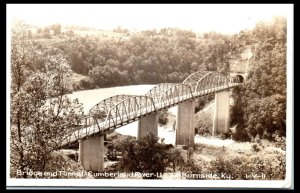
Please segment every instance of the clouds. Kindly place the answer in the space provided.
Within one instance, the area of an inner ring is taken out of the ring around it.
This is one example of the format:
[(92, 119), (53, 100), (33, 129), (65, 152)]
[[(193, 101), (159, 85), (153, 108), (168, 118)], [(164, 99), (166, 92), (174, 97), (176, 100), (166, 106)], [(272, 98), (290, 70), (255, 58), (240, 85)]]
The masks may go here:
[(208, 4), (192, 4), (152, 5), (134, 4), (136, 5), (122, 4), (115, 5), (113, 4), (98, 4), (94, 5), (86, 4), (72, 4), (74, 5), (62, 4), (57, 5), (55, 4), (23, 4), (21, 5), (7, 5), (8, 9), (8, 19), (15, 17), (21, 18), (25, 21), (29, 23), (41, 25), (47, 25), (55, 23), (85, 25), (92, 26), (104, 29), (111, 29), (115, 28), (119, 25), (126, 28), (140, 30), (167, 27), (176, 27), (195, 31), (199, 32), (214, 31), (226, 33), (238, 32), (242, 29), (254, 27), (255, 23), (259, 20), (270, 20), (273, 16), (278, 15), (287, 16), (291, 10), (292, 5), (238, 5), (220, 4), (216, 5)]

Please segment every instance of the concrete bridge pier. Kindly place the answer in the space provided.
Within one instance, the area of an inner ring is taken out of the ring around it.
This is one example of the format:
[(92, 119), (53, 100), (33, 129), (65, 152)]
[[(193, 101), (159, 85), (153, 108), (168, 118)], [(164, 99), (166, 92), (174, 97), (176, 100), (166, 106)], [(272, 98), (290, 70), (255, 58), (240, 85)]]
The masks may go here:
[(155, 136), (158, 136), (158, 114), (152, 114), (154, 115), (149, 115), (145, 117), (142, 117), (138, 122), (138, 133), (137, 138), (138, 140), (144, 137), (150, 133), (151, 133)]
[(79, 153), (78, 160), (85, 170), (90, 171), (96, 171), (98, 172), (103, 171), (104, 167), (104, 136), (90, 136), (92, 137), (87, 137), (87, 139), (79, 141)]
[(213, 126), (212, 134), (215, 135), (221, 133), (225, 133), (229, 132), (229, 126), (230, 118), (229, 114), (230, 106), (230, 90), (224, 90), (226, 91), (216, 92), (215, 95), (215, 106)]
[(175, 144), (178, 145), (193, 145), (194, 143), (194, 122), (195, 106), (195, 102), (193, 101), (188, 101), (186, 102), (180, 103), (178, 106), (176, 121), (176, 140)]

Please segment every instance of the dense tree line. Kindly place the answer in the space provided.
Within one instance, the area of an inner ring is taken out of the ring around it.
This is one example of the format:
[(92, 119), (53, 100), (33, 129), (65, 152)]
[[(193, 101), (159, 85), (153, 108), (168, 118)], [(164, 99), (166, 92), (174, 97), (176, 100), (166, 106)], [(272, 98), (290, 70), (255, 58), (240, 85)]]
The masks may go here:
[(148, 30), (133, 34), (129, 36), (125, 35), (117, 38), (102, 38), (89, 36), (81, 37), (77, 36), (72, 39), (63, 39), (50, 43), (46, 41), (40, 41), (34, 40), (36, 47), (44, 52), (49, 49), (53, 52), (62, 54), (68, 61), (73, 72), (86, 76), (91, 80), (87, 81), (99, 87), (106, 87), (131, 84), (153, 84), (165, 82), (181, 82), (190, 74), (200, 69), (213, 70), (217, 70), (225, 72), (229, 70), (229, 59), (236, 57), (239, 51), (234, 42), (235, 36), (224, 35), (213, 32), (204, 34), (203, 37), (196, 37), (195, 32), (169, 28), (165, 28), (158, 32), (155, 30)]

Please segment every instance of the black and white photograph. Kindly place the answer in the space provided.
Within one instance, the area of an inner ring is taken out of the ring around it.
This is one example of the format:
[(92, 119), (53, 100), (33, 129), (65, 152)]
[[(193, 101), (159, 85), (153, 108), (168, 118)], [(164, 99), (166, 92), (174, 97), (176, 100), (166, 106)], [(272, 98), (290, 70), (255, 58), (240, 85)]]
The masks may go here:
[(7, 136), (6, 169), (7, 189), (40, 187), (57, 188), (104, 188), (115, 187), (140, 188), (144, 187), (187, 188), (255, 188), (294, 189), (294, 156), (293, 95), (293, 10), (293, 4), (7, 4), (6, 49), (7, 100), (6, 129)]

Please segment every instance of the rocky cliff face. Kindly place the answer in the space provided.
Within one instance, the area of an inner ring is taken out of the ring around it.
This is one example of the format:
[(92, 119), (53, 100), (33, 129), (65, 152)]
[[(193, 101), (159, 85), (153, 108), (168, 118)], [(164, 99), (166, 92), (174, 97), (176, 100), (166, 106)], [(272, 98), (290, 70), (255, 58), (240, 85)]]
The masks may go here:
[(230, 71), (233, 73), (240, 73), (244, 74), (247, 73), (249, 66), (249, 60), (253, 57), (253, 53), (250, 46), (248, 46), (244, 51), (238, 58), (234, 58), (230, 60)]

